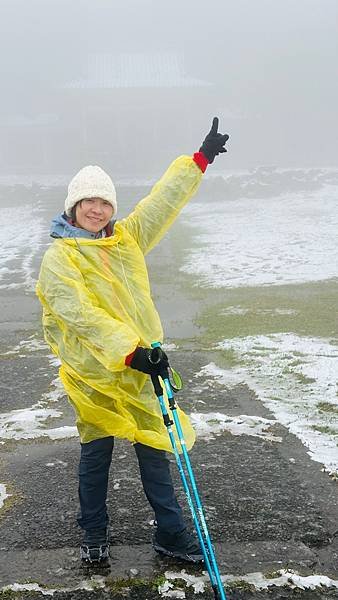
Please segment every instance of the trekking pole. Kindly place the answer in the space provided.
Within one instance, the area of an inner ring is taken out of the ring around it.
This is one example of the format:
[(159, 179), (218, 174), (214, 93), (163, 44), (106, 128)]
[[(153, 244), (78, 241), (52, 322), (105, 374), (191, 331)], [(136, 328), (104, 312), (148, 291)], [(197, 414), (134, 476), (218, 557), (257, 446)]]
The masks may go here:
[[(186, 446), (183, 432), (177, 411), (177, 407), (168, 374), (163, 372), (161, 375), (165, 388), (167, 394), (169, 406), (173, 417), (173, 421), (171, 420), (167, 410), (163, 394), (163, 390), (158, 376), (151, 376), (155, 392), (160, 404), (164, 423), (167, 429), (183, 485), (191, 512), (193, 520), (203, 554), (205, 563), (207, 569), (214, 594), (216, 600), (227, 600), (221, 579), (215, 555), (205, 518), (202, 504), (199, 495), (188, 452)], [(155, 364), (160, 361), (162, 352), (160, 342), (153, 342), (151, 345), (153, 349), (150, 356), (151, 362)], [(182, 451), (193, 495), (192, 497), (188, 482), (178, 450), (172, 427), (174, 423)], [(196, 505), (197, 511), (195, 510), (194, 500)], [(201, 525), (203, 530), (202, 534)]]

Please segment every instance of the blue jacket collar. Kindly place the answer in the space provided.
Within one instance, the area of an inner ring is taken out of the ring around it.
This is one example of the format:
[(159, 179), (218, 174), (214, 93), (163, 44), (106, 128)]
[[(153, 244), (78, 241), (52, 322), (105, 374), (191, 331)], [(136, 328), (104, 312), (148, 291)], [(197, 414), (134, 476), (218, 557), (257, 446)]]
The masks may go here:
[[(59, 215), (52, 220), (51, 228), (50, 233), (51, 237), (56, 238), (77, 238), (98, 239), (104, 237), (104, 233), (101, 231), (97, 233), (93, 233), (78, 227), (76, 227), (69, 222), (64, 212), (63, 214)], [(115, 221), (111, 221), (112, 231)]]

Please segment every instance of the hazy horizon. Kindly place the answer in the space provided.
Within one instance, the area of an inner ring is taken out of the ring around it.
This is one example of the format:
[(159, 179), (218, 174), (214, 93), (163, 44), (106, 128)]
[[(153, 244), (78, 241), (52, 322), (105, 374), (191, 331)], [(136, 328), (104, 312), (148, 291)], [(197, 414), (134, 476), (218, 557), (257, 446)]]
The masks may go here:
[[(123, 3), (78, 1), (72, 5), (63, 0), (1, 0), (0, 5), (2, 95), (0, 103), (0, 173), (40, 171), (64, 172), (91, 160), (111, 160), (119, 172), (156, 172), (176, 155), (196, 150), (206, 133), (212, 116), (219, 115), (221, 129), (231, 135), (224, 169), (269, 164), (280, 166), (336, 166), (338, 155), (338, 79), (337, 75), (338, 39), (338, 3), (334, 0), (284, 0), (247, 2), (240, 0), (235, 2), (216, 0), (208, 4), (175, 0), (168, 5), (154, 0), (127, 0)], [(127, 54), (132, 64), (129, 74), (139, 76), (139, 83), (116, 78), (110, 88), (69, 91), (70, 82), (88, 79), (88, 61), (92, 55), (112, 57), (112, 62)], [(156, 64), (165, 80), (166, 74), (161, 67), (167, 55), (189, 84), (181, 86), (180, 81), (157, 90), (136, 71), (141, 61)], [(198, 80), (208, 85), (189, 85)], [(149, 158), (137, 163), (140, 154)], [(81, 123), (76, 119), (82, 110)]]

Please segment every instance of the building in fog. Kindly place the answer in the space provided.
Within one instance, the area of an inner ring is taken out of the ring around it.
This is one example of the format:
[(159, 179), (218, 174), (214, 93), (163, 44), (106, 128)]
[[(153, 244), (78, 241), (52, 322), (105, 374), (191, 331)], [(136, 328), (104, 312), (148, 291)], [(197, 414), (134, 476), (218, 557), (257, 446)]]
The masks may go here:
[(155, 170), (177, 154), (177, 142), (183, 146), (181, 152), (188, 152), (196, 148), (196, 116), (208, 106), (214, 85), (194, 78), (185, 73), (183, 56), (178, 54), (146, 54), (138, 53), (114, 55), (101, 54), (89, 55), (85, 75), (65, 85), (63, 121), (69, 129), (70, 151), (72, 162), (76, 153), (81, 152), (81, 164), (88, 161), (106, 165), (112, 165), (115, 173), (121, 175), (135, 174), (140, 175), (154, 174), (154, 156), (156, 156)]
[(6, 172), (41, 174), (71, 174), (84, 164), (99, 163), (116, 177), (154, 177), (178, 154), (192, 152), (197, 149), (210, 117), (210, 106), (215, 107), (215, 85), (190, 76), (185, 70), (183, 54), (163, 53), (153, 54), (135, 53), (115, 55), (99, 54), (89, 55), (81, 73), (51, 89), (41, 91), (40, 101), (27, 108), (26, 114), (12, 114), (0, 123), (0, 132), (3, 150), (0, 154), (0, 171)]

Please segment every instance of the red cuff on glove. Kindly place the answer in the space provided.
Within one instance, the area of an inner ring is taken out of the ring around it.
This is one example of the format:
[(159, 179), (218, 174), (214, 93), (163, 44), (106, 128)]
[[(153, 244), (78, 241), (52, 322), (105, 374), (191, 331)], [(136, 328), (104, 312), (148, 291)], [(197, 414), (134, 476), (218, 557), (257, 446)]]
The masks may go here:
[(135, 349), (133, 352), (126, 357), (125, 362), (126, 366), (130, 366), (130, 364), (134, 356), (135, 352)]
[(203, 173), (205, 172), (209, 162), (205, 156), (202, 152), (196, 152), (195, 154), (194, 152), (193, 159), (195, 163), (196, 163)]

